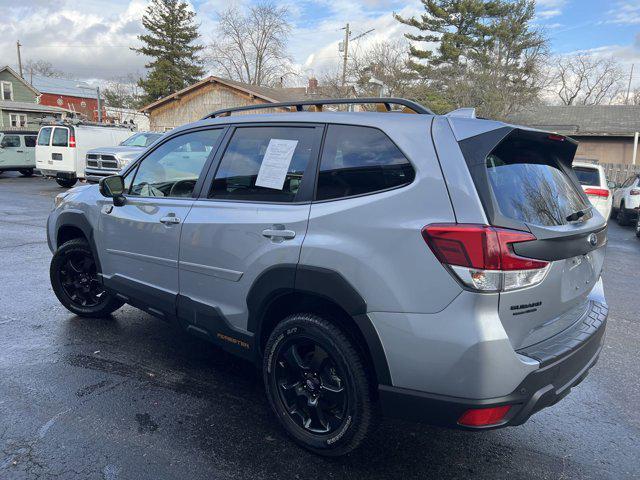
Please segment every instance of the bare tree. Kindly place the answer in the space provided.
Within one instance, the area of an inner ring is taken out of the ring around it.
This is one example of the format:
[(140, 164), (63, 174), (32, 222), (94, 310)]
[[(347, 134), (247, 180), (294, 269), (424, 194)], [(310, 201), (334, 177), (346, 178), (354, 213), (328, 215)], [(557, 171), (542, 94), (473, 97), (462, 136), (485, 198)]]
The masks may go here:
[(132, 74), (125, 76), (116, 78), (108, 82), (107, 86), (103, 89), (103, 94), (107, 105), (111, 107), (122, 108), (138, 108), (140, 105), (142, 93), (141, 89), (137, 82), (137, 77)]
[(555, 91), (564, 105), (597, 105), (609, 103), (619, 96), (624, 88), (624, 75), (617, 61), (612, 58), (604, 58), (586, 54), (579, 54), (571, 56), (556, 58), (557, 74), (554, 81)]
[(46, 77), (59, 78), (66, 78), (67, 76), (65, 73), (55, 68), (54, 68), (53, 64), (42, 59), (34, 60), (29, 59), (25, 62), (24, 69), (26, 75), (32, 74)]
[(354, 79), (359, 94), (365, 96), (406, 96), (408, 91), (412, 88), (416, 76), (408, 66), (409, 58), (409, 51), (407, 42), (401, 40), (377, 42), (362, 50), (357, 50), (350, 60), (348, 68), (350, 77)]
[(214, 69), (228, 78), (250, 84), (272, 86), (279, 82), (279, 78), (290, 72), (291, 59), (287, 52), (287, 42), (291, 27), (287, 19), (288, 11), (286, 7), (279, 7), (270, 2), (263, 2), (250, 7), (247, 11), (242, 11), (237, 7), (231, 7), (224, 11), (218, 13), (218, 26), (214, 34), (215, 41), (210, 45), (208, 59)]

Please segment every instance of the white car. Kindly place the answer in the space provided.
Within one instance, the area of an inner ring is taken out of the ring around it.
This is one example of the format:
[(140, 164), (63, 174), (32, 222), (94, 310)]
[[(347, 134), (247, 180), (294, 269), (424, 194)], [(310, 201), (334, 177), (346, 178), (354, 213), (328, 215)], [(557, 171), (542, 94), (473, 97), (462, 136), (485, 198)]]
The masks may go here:
[(611, 213), (612, 205), (612, 198), (611, 189), (616, 184), (607, 181), (603, 167), (597, 164), (586, 162), (575, 161), (572, 165), (574, 171), (584, 191), (587, 195), (592, 204), (605, 219), (608, 219)]
[(630, 177), (618, 188), (613, 192), (613, 209), (616, 215), (617, 222), (621, 225), (630, 225), (638, 216), (638, 211), (640, 208), (640, 175), (635, 174)]

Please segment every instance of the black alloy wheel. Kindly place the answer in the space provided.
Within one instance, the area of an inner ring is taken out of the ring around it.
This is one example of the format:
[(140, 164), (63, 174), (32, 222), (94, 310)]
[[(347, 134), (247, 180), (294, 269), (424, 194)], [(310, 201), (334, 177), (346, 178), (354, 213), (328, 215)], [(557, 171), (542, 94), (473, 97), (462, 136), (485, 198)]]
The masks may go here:
[(90, 247), (85, 239), (79, 238), (67, 241), (57, 249), (52, 259), (50, 269), (50, 278), (53, 290), (60, 302), (70, 311), (80, 316), (97, 317), (107, 316), (122, 306), (124, 302), (105, 290), (100, 278), (98, 267)]
[(303, 337), (288, 342), (279, 349), (277, 358), (275, 375), (279, 391), (279, 397), (294, 422), (300, 427), (313, 434), (330, 434), (338, 430), (346, 419), (347, 399), (343, 375), (335, 361), (322, 346), (312, 339)]
[(76, 251), (66, 256), (65, 261), (59, 270), (60, 282), (65, 292), (72, 301), (79, 306), (87, 308), (94, 307), (101, 302), (101, 296), (104, 295), (105, 291), (98, 277), (95, 261), (92, 255), (87, 255), (86, 252)]
[(315, 453), (326, 456), (339, 456), (350, 452), (362, 444), (376, 419), (373, 414), (375, 406), (372, 397), (373, 385), (377, 385), (360, 347), (353, 338), (340, 328), (336, 322), (313, 313), (293, 313), (278, 324), (270, 334), (264, 349), (263, 376), (268, 400), (278, 419), (292, 439), (305, 448)]

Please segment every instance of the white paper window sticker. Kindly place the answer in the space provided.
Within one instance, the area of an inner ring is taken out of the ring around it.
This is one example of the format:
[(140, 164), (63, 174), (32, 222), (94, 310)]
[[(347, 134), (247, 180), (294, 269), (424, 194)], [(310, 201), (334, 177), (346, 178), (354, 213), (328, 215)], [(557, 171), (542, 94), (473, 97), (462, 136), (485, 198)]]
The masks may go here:
[(283, 189), (286, 178), (295, 149), (299, 140), (270, 139), (259, 170), (255, 185), (262, 187), (279, 190)]

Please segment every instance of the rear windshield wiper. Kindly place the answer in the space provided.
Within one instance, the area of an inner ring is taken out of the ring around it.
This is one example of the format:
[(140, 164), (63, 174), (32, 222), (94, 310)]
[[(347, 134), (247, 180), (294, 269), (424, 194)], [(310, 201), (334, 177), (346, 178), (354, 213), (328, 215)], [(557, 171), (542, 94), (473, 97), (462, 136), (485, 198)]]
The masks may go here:
[(579, 220), (584, 216), (586, 212), (590, 208), (585, 208), (587, 209), (580, 210), (573, 213), (567, 216), (566, 219), (569, 222), (574, 222)]

